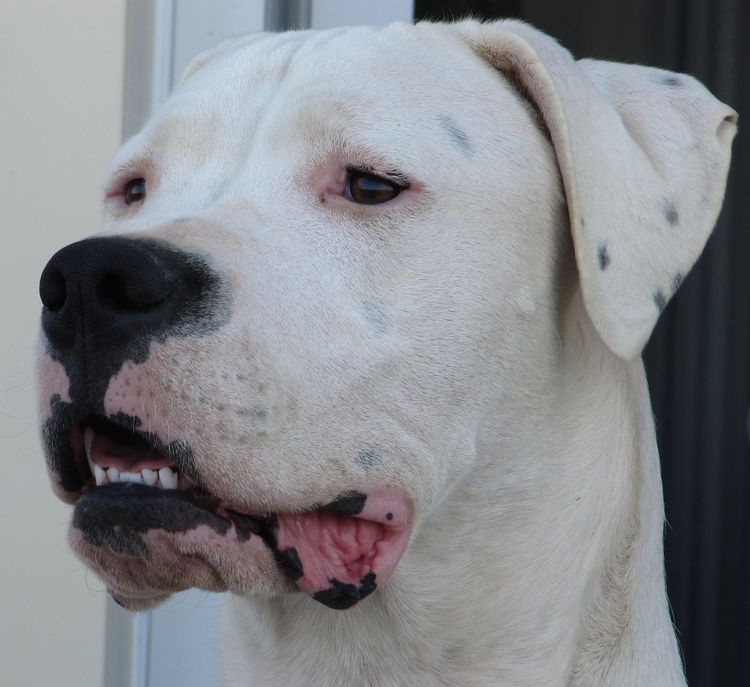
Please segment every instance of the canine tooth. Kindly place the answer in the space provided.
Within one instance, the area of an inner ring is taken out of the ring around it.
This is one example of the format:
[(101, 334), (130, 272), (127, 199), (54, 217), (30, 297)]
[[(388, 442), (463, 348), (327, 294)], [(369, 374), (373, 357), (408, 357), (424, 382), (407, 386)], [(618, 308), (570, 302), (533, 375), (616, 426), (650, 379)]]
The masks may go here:
[(129, 482), (142, 483), (142, 478), (140, 473), (126, 472), (120, 472), (120, 481), (125, 481)]
[(108, 475), (110, 482), (118, 482), (120, 478), (120, 471), (116, 468), (112, 467), (107, 470)]
[(150, 486), (154, 486), (156, 483), (159, 476), (157, 472), (153, 470), (149, 469), (143, 469), (142, 474), (144, 483)]
[(99, 486), (103, 484), (107, 474), (105, 470), (99, 466), (94, 464), (93, 467), (93, 473), (95, 477), (95, 481), (97, 486)]
[(166, 467), (159, 470), (159, 477), (162, 487), (166, 489), (177, 489), (177, 477), (173, 471), (169, 468)]

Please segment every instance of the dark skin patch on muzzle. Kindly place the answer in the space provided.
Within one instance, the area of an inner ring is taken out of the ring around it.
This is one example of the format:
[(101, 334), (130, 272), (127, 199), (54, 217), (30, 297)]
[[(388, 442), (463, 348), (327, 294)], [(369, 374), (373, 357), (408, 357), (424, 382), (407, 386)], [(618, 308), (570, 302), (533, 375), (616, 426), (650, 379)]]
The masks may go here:
[(98, 487), (85, 492), (76, 503), (73, 519), (73, 527), (80, 530), (85, 540), (93, 545), (110, 548), (116, 553), (148, 558), (148, 553), (141, 535), (151, 530), (161, 530), (171, 533), (184, 533), (204, 524), (221, 535), (226, 535), (232, 523), (214, 512), (220, 503), (216, 498), (194, 491), (163, 490), (136, 483), (119, 482)]
[(342, 494), (333, 501), (322, 507), (323, 511), (353, 516), (359, 514), (363, 510), (367, 497), (366, 495), (356, 491), (350, 491)]
[(359, 586), (343, 583), (335, 578), (331, 578), (329, 581), (331, 585), (328, 589), (316, 592), (312, 598), (317, 601), (333, 609), (340, 610), (345, 610), (351, 607), (373, 592), (376, 588), (376, 577), (375, 573), (371, 571), (360, 580)]

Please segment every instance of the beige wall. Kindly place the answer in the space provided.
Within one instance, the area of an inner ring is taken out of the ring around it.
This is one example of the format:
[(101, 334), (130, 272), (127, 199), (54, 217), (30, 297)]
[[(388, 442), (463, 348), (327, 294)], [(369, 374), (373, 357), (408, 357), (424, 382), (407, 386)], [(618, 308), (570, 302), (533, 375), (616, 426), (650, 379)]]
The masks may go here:
[(0, 325), (0, 561), (0, 685), (11, 687), (96, 687), (101, 684), (104, 642), (105, 593), (100, 583), (68, 552), (65, 538), (71, 509), (55, 500), (48, 486), (37, 435), (32, 356), (40, 307), (37, 292), (38, 276), (48, 257), (63, 244), (97, 230), (102, 175), (120, 140), (125, 22), (125, 0), (0, 0)]

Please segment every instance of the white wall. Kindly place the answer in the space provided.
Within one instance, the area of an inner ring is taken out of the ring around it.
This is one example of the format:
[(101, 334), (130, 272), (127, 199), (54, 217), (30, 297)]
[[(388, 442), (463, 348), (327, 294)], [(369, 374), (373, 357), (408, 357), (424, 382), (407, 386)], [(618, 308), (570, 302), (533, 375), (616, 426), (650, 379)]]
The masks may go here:
[(98, 687), (101, 683), (104, 642), (105, 590), (68, 551), (66, 536), (71, 509), (56, 501), (49, 488), (37, 435), (32, 356), (40, 308), (37, 292), (38, 277), (48, 257), (58, 248), (97, 229), (103, 173), (121, 138), (125, 0), (0, 0), (0, 467), (0, 685), (11, 687)]

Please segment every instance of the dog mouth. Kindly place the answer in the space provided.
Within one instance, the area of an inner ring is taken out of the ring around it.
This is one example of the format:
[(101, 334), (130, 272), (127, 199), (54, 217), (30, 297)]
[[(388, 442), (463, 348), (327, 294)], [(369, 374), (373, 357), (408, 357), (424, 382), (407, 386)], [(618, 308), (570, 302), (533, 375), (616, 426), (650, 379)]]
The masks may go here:
[[(106, 578), (114, 599), (126, 606), (140, 607), (143, 588), (152, 597), (193, 586), (222, 591), (247, 592), (235, 581), (243, 578), (243, 569), (264, 556), (263, 550), (271, 554), (277, 570), (304, 592), (330, 608), (346, 610), (368, 596), (391, 575), (406, 547), (410, 534), (412, 509), (406, 497), (392, 490), (343, 491), (332, 501), (288, 512), (267, 511), (240, 506), (209, 492), (186, 454), (142, 431), (100, 416), (91, 416), (74, 425), (71, 434), (74, 461), (83, 486), (75, 502), (72, 535), (74, 549)], [(193, 568), (186, 578), (180, 568)], [(153, 566), (161, 568), (155, 580)], [(172, 566), (171, 578), (166, 566)]]

